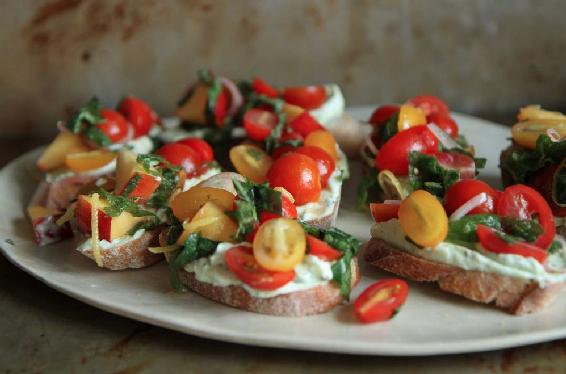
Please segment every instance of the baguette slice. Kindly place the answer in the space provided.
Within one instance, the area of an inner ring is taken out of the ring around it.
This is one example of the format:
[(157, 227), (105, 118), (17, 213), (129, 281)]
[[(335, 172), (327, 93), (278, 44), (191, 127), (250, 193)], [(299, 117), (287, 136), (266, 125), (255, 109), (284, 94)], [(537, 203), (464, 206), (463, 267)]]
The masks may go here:
[[(180, 269), (179, 274), (182, 283), (190, 289), (211, 300), (236, 308), (252, 312), (280, 316), (298, 317), (326, 312), (345, 301), (338, 287), (332, 282), (304, 290), (267, 298), (257, 298), (252, 296), (241, 286), (220, 287), (197, 280), (195, 274)], [(352, 271), (352, 288), (359, 283), (360, 278), (358, 260), (354, 258), (351, 263)]]
[(547, 285), (543, 287), (535, 281), (498, 274), (478, 271), (468, 271), (455, 266), (439, 263), (424, 259), (394, 248), (383, 240), (373, 238), (365, 246), (363, 250), (363, 258), (369, 263), (379, 268), (419, 282), (435, 282), (442, 290), (462, 296), (474, 301), (487, 304), (492, 304), (513, 314), (520, 315), (539, 311), (554, 301), (565, 283), (556, 283)]
[[(102, 259), (103, 267), (110, 270), (122, 270), (130, 268), (141, 268), (149, 266), (163, 259), (162, 254), (154, 254), (148, 251), (148, 247), (158, 245), (159, 230), (145, 231), (139, 238), (131, 240), (125, 243), (119, 244), (106, 249), (100, 248), (100, 252)], [(91, 259), (94, 260), (93, 252), (91, 247), (81, 250), (77, 245), (77, 251)], [(91, 239), (78, 234), (77, 237), (82, 238), (82, 241)]]

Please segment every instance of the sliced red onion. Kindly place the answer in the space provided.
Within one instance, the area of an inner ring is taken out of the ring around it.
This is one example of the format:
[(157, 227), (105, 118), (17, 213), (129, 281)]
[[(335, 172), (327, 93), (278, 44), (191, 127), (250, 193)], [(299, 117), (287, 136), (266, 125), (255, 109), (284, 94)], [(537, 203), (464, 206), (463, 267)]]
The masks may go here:
[(427, 125), (428, 129), (434, 134), (445, 149), (461, 148), (461, 147), (457, 142), (456, 143), (452, 137), (434, 123), (431, 123)]
[(377, 155), (378, 151), (377, 147), (376, 147), (371, 138), (372, 137), (367, 137), (365, 142), (367, 147), (374, 156)]
[(230, 107), (227, 112), (227, 116), (231, 116), (235, 114), (243, 104), (243, 97), (241, 93), (236, 84), (232, 81), (224, 77), (220, 77), (222, 84), (227, 88), (230, 93), (231, 97), (230, 103)]
[(482, 192), (469, 200), (453, 212), (449, 219), (452, 221), (458, 220), (468, 214), (468, 213), (488, 200), (488, 197), (486, 193)]
[(400, 205), (401, 201), (402, 200), (384, 200), (384, 204), (391, 205)]

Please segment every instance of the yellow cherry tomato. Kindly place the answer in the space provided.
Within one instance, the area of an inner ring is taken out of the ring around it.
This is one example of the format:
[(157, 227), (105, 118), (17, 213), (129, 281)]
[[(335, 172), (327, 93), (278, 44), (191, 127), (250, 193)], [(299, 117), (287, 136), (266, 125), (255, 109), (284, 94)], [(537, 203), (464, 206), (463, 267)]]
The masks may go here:
[(198, 232), (204, 237), (211, 240), (222, 242), (233, 242), (237, 229), (237, 225), (224, 211), (220, 206), (210, 201), (207, 202), (201, 207), (190, 221), (183, 224), (184, 231), (177, 241), (177, 244), (183, 244), (188, 236), (192, 233)]
[(545, 119), (531, 120), (515, 124), (512, 128), (512, 136), (514, 141), (521, 146), (531, 149), (536, 149), (536, 143), (540, 135), (545, 134), (548, 130), (553, 129), (562, 137), (566, 137), (566, 118), (564, 119)]
[(267, 221), (261, 225), (253, 241), (253, 251), (255, 259), (263, 268), (273, 271), (289, 271), (294, 269), (303, 260), (306, 250), (306, 236), (302, 227), (297, 221), (286, 218), (276, 218)]
[(238, 173), (251, 180), (257, 183), (261, 183), (265, 182), (267, 173), (273, 162), (272, 158), (263, 150), (256, 146), (248, 144), (242, 144), (231, 148), (229, 155), (230, 160)]
[(286, 123), (291, 123), (294, 119), (305, 111), (306, 110), (301, 107), (296, 105), (285, 103), (282, 108), (283, 113), (285, 113), (286, 117)]
[(549, 119), (552, 120), (566, 120), (566, 115), (559, 112), (551, 111), (546, 110), (542, 109), (540, 105), (530, 105), (520, 109), (518, 116), (518, 121), (522, 122), (532, 120), (539, 120), (543, 119), (545, 120)]
[(406, 199), (401, 202), (398, 214), (401, 227), (407, 236), (416, 243), (424, 247), (433, 248), (440, 243), (446, 238), (448, 230), (448, 218), (444, 208), (437, 198), (428, 192), (423, 190), (417, 190), (410, 194)]
[(409, 104), (405, 104), (400, 107), (398, 119), (398, 131), (402, 131), (416, 126), (423, 125), (427, 124), (426, 118), (424, 112), (419, 108)]
[(333, 135), (329, 132), (325, 130), (317, 130), (310, 132), (305, 139), (304, 144), (306, 146), (315, 146), (320, 148), (325, 151), (335, 159), (339, 158), (338, 157), (337, 147), (336, 145), (337, 143)]

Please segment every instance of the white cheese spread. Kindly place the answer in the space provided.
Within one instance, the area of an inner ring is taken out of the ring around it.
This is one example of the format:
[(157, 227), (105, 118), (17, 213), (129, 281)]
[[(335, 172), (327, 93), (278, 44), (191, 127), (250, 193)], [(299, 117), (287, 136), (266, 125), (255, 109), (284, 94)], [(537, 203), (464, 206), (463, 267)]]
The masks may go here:
[[(117, 238), (110, 242), (106, 240), (100, 240), (98, 244), (101, 250), (110, 250), (118, 247), (134, 240), (138, 239), (145, 233), (145, 229), (139, 229), (132, 235), (127, 235)], [(92, 249), (92, 243), (91, 238), (87, 239), (75, 249), (79, 250), (78, 251), (83, 253)]]
[(183, 191), (186, 191), (200, 183), (215, 175), (220, 173), (222, 171), (218, 168), (210, 168), (204, 173), (199, 175), (192, 178), (188, 178), (184, 183), (183, 187)]
[(326, 126), (330, 124), (333, 120), (339, 117), (344, 113), (345, 109), (345, 100), (343, 95), (339, 86), (335, 84), (329, 84), (324, 86), (326, 90), (327, 94), (327, 99), (320, 107), (308, 112), (322, 124)]

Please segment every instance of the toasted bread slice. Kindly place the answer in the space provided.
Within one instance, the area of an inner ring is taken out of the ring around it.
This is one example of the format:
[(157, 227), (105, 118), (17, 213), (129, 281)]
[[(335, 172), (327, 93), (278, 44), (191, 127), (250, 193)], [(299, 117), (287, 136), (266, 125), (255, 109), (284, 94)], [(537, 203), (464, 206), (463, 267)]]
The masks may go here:
[(349, 158), (358, 158), (360, 149), (370, 134), (372, 129), (371, 125), (354, 119), (351, 115), (345, 112), (342, 115), (332, 120), (324, 127), (333, 134), (341, 148)]
[[(252, 296), (241, 286), (220, 287), (197, 280), (195, 274), (180, 269), (179, 274), (182, 283), (190, 289), (211, 300), (236, 308), (252, 312), (280, 316), (298, 317), (326, 312), (345, 301), (338, 287), (332, 282), (304, 290), (267, 298), (257, 298)], [(351, 261), (352, 273), (352, 288), (359, 282), (360, 278), (358, 263), (356, 257)]]
[[(145, 231), (139, 238), (130, 240), (124, 243), (120, 243), (105, 249), (100, 248), (100, 252), (102, 259), (103, 267), (112, 270), (121, 270), (131, 268), (140, 268), (149, 266), (163, 259), (162, 254), (154, 254), (148, 251), (148, 247), (158, 245), (159, 230)], [(94, 261), (92, 248), (88, 247), (83, 250), (77, 246), (77, 250)], [(76, 235), (84, 240), (90, 240), (90, 238), (85, 238), (78, 234)]]
[(469, 271), (455, 266), (439, 263), (424, 259), (394, 248), (383, 240), (373, 238), (365, 246), (363, 250), (363, 258), (369, 263), (379, 268), (419, 282), (435, 282), (442, 290), (462, 296), (474, 301), (487, 304), (492, 304), (513, 314), (520, 315), (539, 311), (554, 301), (560, 290), (564, 287), (564, 283), (549, 284), (543, 287), (535, 281), (498, 274), (478, 271)]

